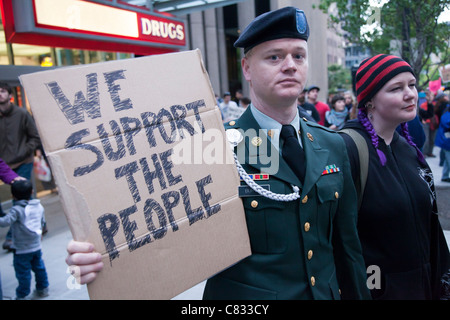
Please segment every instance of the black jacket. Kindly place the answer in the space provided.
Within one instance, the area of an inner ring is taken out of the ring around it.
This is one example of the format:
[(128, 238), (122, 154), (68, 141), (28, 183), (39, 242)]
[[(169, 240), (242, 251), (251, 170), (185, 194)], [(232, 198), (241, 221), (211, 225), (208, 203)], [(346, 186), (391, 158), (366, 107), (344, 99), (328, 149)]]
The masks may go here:
[(4, 113), (0, 113), (0, 157), (13, 169), (24, 163), (29, 163), (33, 162), (34, 152), (40, 143), (39, 135), (34, 121), (32, 117), (25, 108), (22, 108), (12, 104), (11, 107)]
[[(434, 184), (431, 170), (428, 165), (421, 164), (417, 158), (416, 150), (411, 146), (396, 131), (390, 146), (386, 145), (383, 139), (379, 138), (379, 148), (386, 155), (387, 161), (386, 166), (382, 166), (368, 134), (358, 121), (349, 121), (346, 126), (360, 132), (365, 138), (369, 148), (369, 170), (361, 208), (358, 214), (358, 230), (366, 266), (377, 265), (381, 273), (381, 287), (370, 290), (374, 299), (438, 299), (440, 290), (439, 281), (443, 273), (449, 269), (450, 263), (449, 251), (438, 219)], [(357, 181), (359, 174), (359, 160), (356, 146), (348, 135), (342, 134), (347, 147), (354, 181)]]

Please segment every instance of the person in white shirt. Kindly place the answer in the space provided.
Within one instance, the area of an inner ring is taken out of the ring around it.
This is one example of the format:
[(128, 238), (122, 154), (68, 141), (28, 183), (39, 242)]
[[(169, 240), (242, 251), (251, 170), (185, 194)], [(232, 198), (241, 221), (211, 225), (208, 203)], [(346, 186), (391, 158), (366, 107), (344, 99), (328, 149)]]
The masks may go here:
[(230, 92), (225, 92), (223, 98), (223, 102), (219, 104), (219, 108), (221, 112), (223, 122), (227, 122), (231, 120), (238, 119), (242, 114), (245, 110), (245, 109), (239, 107), (236, 102), (232, 101)]

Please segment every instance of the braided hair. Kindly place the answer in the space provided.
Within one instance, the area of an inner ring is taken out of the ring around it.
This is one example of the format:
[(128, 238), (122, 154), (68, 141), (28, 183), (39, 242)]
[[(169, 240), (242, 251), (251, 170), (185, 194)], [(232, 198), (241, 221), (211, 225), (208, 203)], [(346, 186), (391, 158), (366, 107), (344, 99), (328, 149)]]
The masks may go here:
[(419, 160), (421, 164), (426, 164), (425, 158), (424, 157), (422, 153), (415, 143), (413, 142), (412, 138), (409, 133), (408, 126), (407, 122), (401, 123), (402, 135), (410, 145), (414, 147), (416, 150), (417, 157)]
[(375, 148), (376, 150), (382, 166), (386, 166), (385, 165), (387, 161), (385, 154), (378, 148), (379, 142), (378, 136), (372, 124), (369, 120), (367, 116), (367, 112), (365, 107), (363, 108), (359, 108), (358, 117), (359, 122), (361, 123), (369, 134), (371, 139), (372, 144)]
[[(367, 116), (367, 111), (365, 107), (359, 108), (358, 117), (359, 122), (364, 126), (365, 130), (369, 133), (371, 140), (372, 144), (376, 150), (382, 166), (386, 166), (385, 165), (387, 161), (385, 154), (379, 149), (379, 139), (377, 134), (372, 124), (369, 120)], [(408, 129), (408, 124), (405, 122), (400, 125), (402, 130), (401, 134), (405, 139), (409, 145), (413, 146), (416, 150), (417, 157), (421, 164), (426, 164), (423, 154), (417, 146), (413, 141)]]

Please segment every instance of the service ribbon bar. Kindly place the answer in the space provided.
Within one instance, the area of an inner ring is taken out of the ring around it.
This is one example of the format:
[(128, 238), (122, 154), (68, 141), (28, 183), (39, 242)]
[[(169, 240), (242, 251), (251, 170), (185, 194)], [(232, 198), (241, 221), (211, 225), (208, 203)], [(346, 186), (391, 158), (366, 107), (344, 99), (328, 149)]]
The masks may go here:
[[(253, 180), (269, 180), (269, 174), (248, 174), (249, 177)], [(242, 178), (241, 176), (241, 180), (243, 180)]]
[(324, 175), (332, 173), (340, 172), (340, 168), (335, 165), (328, 165), (327, 167), (326, 165), (324, 172), (323, 170), (322, 175)]

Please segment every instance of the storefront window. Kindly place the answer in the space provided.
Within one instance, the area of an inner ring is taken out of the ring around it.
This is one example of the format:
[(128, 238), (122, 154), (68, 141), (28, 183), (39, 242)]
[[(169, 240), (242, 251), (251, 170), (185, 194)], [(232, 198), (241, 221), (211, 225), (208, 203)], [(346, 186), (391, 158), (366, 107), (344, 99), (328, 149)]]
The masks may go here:
[[(27, 45), (14, 43), (10, 44), (6, 43), (4, 30), (0, 18), (0, 65), (7, 66), (11, 66), (17, 69), (23, 66), (46, 67), (54, 67), (87, 64), (113, 60), (132, 58), (133, 54), (72, 49), (45, 47), (47, 46)], [(19, 83), (15, 80), (13, 87), (13, 103), (19, 106), (27, 108), (30, 111), (23, 89), (20, 85), (14, 86)], [(5, 208), (6, 210), (11, 203), (7, 200), (11, 200), (10, 187), (0, 181), (0, 200), (6, 204)], [(38, 192), (44, 190), (40, 180), (34, 179), (34, 189)], [(10, 79), (0, 72), (0, 81), (7, 81), (9, 84)]]
[(40, 66), (40, 56), (50, 56), (50, 51), (51, 51), (49, 47), (36, 46), (17, 44), (8, 45), (5, 40), (5, 35), (3, 30), (3, 26), (1, 26), (0, 35), (0, 65), (6, 65), (10, 64), (10, 60), (8, 50), (10, 49), (9, 46), (11, 46), (11, 50), (14, 55), (14, 65), (23, 65)]
[(132, 58), (132, 54), (110, 52), (94, 51), (83, 50), (73, 49), (66, 49), (56, 48), (54, 53), (57, 66), (76, 65), (83, 64), (87, 64), (108, 61), (120, 59)]
[(18, 44), (15, 43), (11, 44), (6, 43), (3, 25), (0, 25), (0, 65), (7, 65), (12, 64), (16, 65), (37, 66), (47, 67), (58, 66), (64, 66), (94, 63), (113, 60), (130, 58), (134, 55), (127, 53), (122, 53), (84, 50), (75, 49), (55, 48), (41, 46)]

